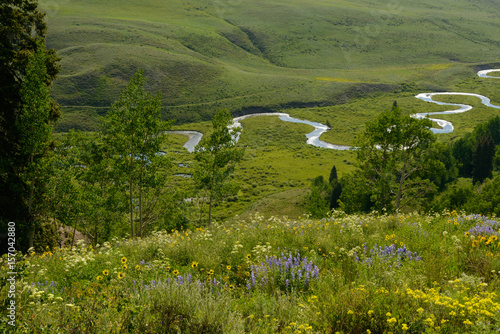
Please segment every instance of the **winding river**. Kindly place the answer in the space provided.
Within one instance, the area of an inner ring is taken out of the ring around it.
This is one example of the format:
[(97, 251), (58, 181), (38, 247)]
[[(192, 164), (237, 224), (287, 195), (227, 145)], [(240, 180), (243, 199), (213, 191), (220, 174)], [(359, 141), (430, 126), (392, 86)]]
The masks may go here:
[[(322, 134), (330, 129), (329, 127), (320, 123), (303, 120), (292, 117), (286, 113), (257, 113), (234, 118), (233, 123), (231, 127), (242, 126), (240, 121), (251, 117), (264, 116), (278, 116), (282, 121), (296, 123), (306, 124), (314, 127), (314, 130), (306, 135), (308, 144), (318, 147), (336, 150), (349, 150), (350, 146), (330, 144), (319, 139)], [(418, 119), (434, 115), (462, 113), (471, 110), (472, 106), (464, 104), (448, 103), (433, 100), (433, 96), (440, 95), (452, 95), (471, 96), (479, 98), (482, 104), (489, 107), (500, 109), (500, 106), (491, 104), (490, 98), (481, 95), (472, 93), (452, 92), (437, 92), (433, 93), (421, 93), (415, 96), (415, 97), (424, 101), (442, 105), (458, 107), (458, 109), (437, 112), (421, 113), (417, 113), (411, 116)], [(202, 133), (195, 131), (168, 131), (167, 133), (188, 135), (189, 139), (184, 146), (189, 152), (194, 152), (194, 149), (200, 141), (202, 137)], [(440, 128), (431, 128), (430, 130), (435, 133), (448, 133), (453, 132), (454, 128), (451, 122), (445, 120), (433, 118), (428, 118), (440, 125)], [(500, 79), (500, 77), (487, 75), (492, 72), (500, 72), (500, 69), (490, 69), (477, 72), (479, 77), (486, 78)]]

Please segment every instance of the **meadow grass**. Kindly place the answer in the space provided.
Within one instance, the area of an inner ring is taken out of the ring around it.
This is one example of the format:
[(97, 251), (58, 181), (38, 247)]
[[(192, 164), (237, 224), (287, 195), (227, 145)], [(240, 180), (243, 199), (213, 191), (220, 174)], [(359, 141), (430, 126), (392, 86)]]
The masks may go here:
[[(337, 212), (320, 220), (254, 216), (229, 222), (217, 222), (209, 226), (156, 232), (144, 239), (115, 239), (95, 247), (81, 243), (72, 249), (47, 249), (43, 252), (18, 255), (17, 306), (16, 332), (57, 333), (173, 333), (415, 333), (496, 332), (500, 326), (500, 264), (499, 223), (496, 219), (473, 215), (465, 216), (454, 211), (431, 215), (408, 214), (386, 215), (347, 215)], [(1, 269), (2, 295), (6, 295), (7, 261), (4, 257)], [(8, 328), (3, 316), (0, 328)]]
[[(243, 129), (238, 145), (245, 148), (245, 153), (243, 159), (236, 167), (233, 178), (239, 186), (238, 194), (226, 201), (216, 205), (214, 212), (216, 219), (223, 220), (240, 215), (246, 216), (256, 210), (268, 216), (272, 215), (296, 217), (302, 215), (305, 211), (304, 200), (308, 193), (311, 181), (316, 177), (321, 175), (327, 178), (334, 164), (340, 175), (353, 170), (354, 153), (350, 151), (339, 151), (319, 148), (306, 144), (306, 134), (312, 131), (313, 127), (308, 125), (284, 122), (276, 116), (263, 116), (245, 119), (241, 121)], [(174, 160), (173, 174), (181, 173), (192, 174), (195, 164), (194, 155), (187, 152), (183, 145), (182, 136), (167, 135), (168, 140), (172, 140), (171, 144), (166, 144), (164, 148)], [(193, 130), (200, 131), (206, 136), (210, 135), (211, 130), (209, 122), (185, 124), (180, 126), (175, 126), (174, 129)], [(192, 179), (178, 178), (174, 181), (181, 187), (188, 189), (193, 186)], [(278, 202), (284, 200), (283, 204)]]

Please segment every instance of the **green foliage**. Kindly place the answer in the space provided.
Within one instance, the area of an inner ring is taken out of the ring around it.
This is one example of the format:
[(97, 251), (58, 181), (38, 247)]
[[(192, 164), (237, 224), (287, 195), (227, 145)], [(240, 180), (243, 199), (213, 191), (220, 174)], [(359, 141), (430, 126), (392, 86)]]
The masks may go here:
[(51, 139), (52, 128), (50, 124), (50, 118), (51, 100), (49, 96), (49, 88), (45, 82), (47, 74), (46, 65), (46, 57), (43, 43), (38, 43), (35, 53), (29, 57), (27, 66), (25, 79), (22, 83), (20, 92), (22, 108), (15, 122), (19, 135), (20, 155), (24, 158), (23, 166), (19, 171), (20, 177), (29, 188), (29, 192), (25, 195), (25, 200), (28, 204), (28, 213), (30, 218), (30, 222), (28, 246), (33, 248), (33, 242), (35, 234), (35, 217), (40, 217), (41, 213), (42, 203), (38, 190), (47, 179), (47, 173), (43, 169), (44, 161)]
[(59, 161), (56, 165), (57, 173), (54, 179), (54, 192), (53, 197), (59, 199), (54, 204), (52, 208), (54, 215), (67, 226), (83, 232), (94, 244), (107, 240), (114, 234), (122, 234), (123, 214), (125, 207), (122, 203), (126, 203), (127, 198), (114, 183), (115, 178), (112, 166), (112, 151), (105, 146), (99, 134), (75, 132), (71, 131), (68, 135), (64, 136), (57, 147)]
[(468, 177), (472, 177), (475, 181), (481, 181), (490, 176), (491, 171), (493, 168), (493, 158), (495, 147), (500, 144), (500, 132), (499, 128), (500, 120), (500, 116), (490, 118), (486, 121), (475, 126), (472, 132), (467, 134), (463, 137), (453, 142), (452, 148), (454, 156), (458, 162), (461, 176)]
[[(450, 185), (446, 191), (442, 193), (438, 200), (436, 202), (434, 206), (436, 211), (440, 211), (445, 209), (449, 210), (458, 209), (456, 210), (465, 209), (466, 204), (474, 195), (474, 190), (472, 184), (468, 182), (467, 184), (454, 184)], [(479, 211), (473, 210), (475, 212), (484, 213)]]
[(497, 145), (495, 149), (494, 164), (495, 170), (500, 170), (500, 145)]
[[(164, 137), (164, 132), (167, 128), (168, 124), (160, 120), (160, 94), (154, 97), (144, 89), (143, 71), (138, 70), (127, 87), (113, 105), (103, 121), (103, 141), (113, 154), (113, 165), (120, 173), (114, 172), (115, 184), (128, 193), (129, 201), (128, 208), (130, 215), (131, 236), (142, 236), (146, 227), (155, 221), (153, 211), (160, 193), (164, 191), (165, 180), (160, 173), (169, 166), (165, 156), (158, 154)], [(136, 233), (134, 215), (137, 207), (138, 229)]]
[(363, 179), (363, 183), (370, 189), (375, 210), (397, 211), (433, 189), (433, 185), (425, 174), (427, 170), (435, 169), (436, 165), (429, 152), (435, 137), (429, 129), (431, 122), (427, 119), (415, 119), (407, 115), (403, 115), (395, 101), (392, 109), (381, 114), (372, 122), (367, 122), (365, 131), (356, 142), (356, 151), (358, 163), (358, 171), (356, 177)]
[(336, 166), (334, 164), (330, 173), (329, 180), (330, 185), (333, 181), (338, 179)]
[(426, 174), (429, 179), (437, 186), (440, 191), (444, 190), (447, 184), (454, 182), (458, 178), (459, 172), (458, 165), (452, 151), (452, 146), (439, 142), (435, 142), (431, 148), (431, 159), (433, 159), (438, 168), (428, 170)]
[(328, 182), (321, 175), (315, 178), (314, 178), (311, 184), (311, 192), (306, 199), (306, 212), (314, 218), (321, 218), (326, 216), (330, 210), (330, 199), (332, 188)]
[(330, 209), (338, 209), (340, 206), (339, 202), (342, 192), (342, 185), (339, 180), (335, 180), (331, 183), (332, 191), (331, 189), (330, 204)]
[(357, 173), (352, 172), (344, 175), (340, 180), (342, 187), (342, 192), (340, 198), (340, 208), (345, 212), (349, 214), (357, 212), (370, 212), (374, 204), (371, 190), (367, 187), (365, 179), (360, 177)]
[(500, 175), (496, 175), (492, 180), (488, 179), (477, 189), (475, 194), (469, 198), (467, 202), (464, 206), (465, 210), (469, 212), (477, 212), (490, 215), (495, 214), (496, 216), (500, 216)]
[(453, 143), (453, 155), (456, 159), (458, 163), (459, 169), (459, 175), (463, 177), (468, 177), (472, 176), (473, 168), (473, 158), (474, 146), (475, 142), (472, 137), (473, 136), (469, 134), (459, 139)]
[(480, 136), (477, 139), (475, 148), (473, 154), (473, 183), (479, 182), (481, 183), (487, 178), (492, 177), (493, 163), (495, 152), (495, 143), (491, 137)]
[[(241, 128), (232, 126), (232, 117), (230, 113), (224, 110), (220, 110), (213, 118), (212, 123), (213, 131), (209, 136), (205, 136), (195, 149), (195, 159), (197, 163), (194, 176), (196, 189), (201, 191), (201, 197), (205, 196), (202, 202), (207, 202), (209, 206), (208, 217), (208, 223), (210, 224), (212, 220), (212, 207), (215, 202), (220, 201), (231, 195), (235, 195), (238, 189), (230, 178), (234, 171), (235, 166), (243, 157), (244, 149), (236, 146), (239, 136), (241, 132)], [(203, 208), (200, 204), (200, 223)]]
[[(31, 169), (31, 176), (26, 175), (31, 153), (37, 153), (33, 158), (34, 163), (47, 149), (45, 138), (40, 141), (30, 140), (38, 135), (46, 136), (48, 130), (48, 122), (56, 120), (60, 115), (58, 105), (48, 98), (48, 88), (59, 72), (58, 59), (54, 49), (46, 50), (45, 45), (46, 26), (43, 13), (39, 10), (37, 1), (25, 0), (7, 0), (0, 3), (1, 20), (0, 29), (0, 86), (0, 186), (1, 190), (0, 195), (0, 229), (5, 230), (7, 221), (16, 221), (19, 236), (16, 240), (18, 249), (27, 249), (33, 240), (34, 217), (33, 198), (37, 190), (33, 188), (35, 180)], [(38, 123), (40, 127), (34, 127), (35, 133), (31, 134), (22, 131), (30, 131), (29, 122)], [(44, 124), (39, 123), (36, 117), (46, 118)], [(43, 112), (38, 116), (38, 110)]]

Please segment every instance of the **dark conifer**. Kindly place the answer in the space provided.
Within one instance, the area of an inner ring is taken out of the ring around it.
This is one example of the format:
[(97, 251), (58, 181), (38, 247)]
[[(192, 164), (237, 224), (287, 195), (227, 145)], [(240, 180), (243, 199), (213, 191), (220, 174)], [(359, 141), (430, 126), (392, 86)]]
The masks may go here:
[(493, 140), (490, 136), (480, 136), (477, 140), (473, 155), (473, 183), (480, 182), (482, 183), (486, 178), (490, 178), (492, 176), (493, 164), (493, 160), (495, 153), (495, 144)]
[(331, 172), (329, 178), (329, 183), (331, 184), (333, 180), (337, 180), (338, 176), (337, 178), (337, 173), (336, 166), (334, 165), (331, 170)]

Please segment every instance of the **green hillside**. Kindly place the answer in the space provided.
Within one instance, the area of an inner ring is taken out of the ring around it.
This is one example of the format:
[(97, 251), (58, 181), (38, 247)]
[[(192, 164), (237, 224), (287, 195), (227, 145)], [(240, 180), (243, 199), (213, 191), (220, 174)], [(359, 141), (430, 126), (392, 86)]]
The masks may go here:
[(47, 45), (56, 49), (61, 57), (62, 70), (53, 90), (54, 97), (63, 107), (64, 116), (59, 124), (59, 131), (71, 128), (96, 129), (98, 116), (105, 113), (137, 68), (144, 68), (149, 90), (162, 92), (164, 115), (181, 123), (208, 120), (217, 108), (226, 107), (231, 111), (276, 110), (285, 107), (337, 105), (361, 96), (380, 96), (388, 92), (398, 92), (403, 87), (412, 93), (433, 89), (451, 89), (465, 80), (471, 80), (478, 66), (491, 66), (500, 63), (500, 10), (498, 2), (486, 0), (473, 2), (463, 1), (420, 2), (406, 1), (339, 1), (333, 2), (300, 0), (280, 1), (205, 1), (197, 0), (93, 1), (71, 0), (55, 6), (51, 1), (41, 1), (41, 8), (46, 10), (49, 29)]

